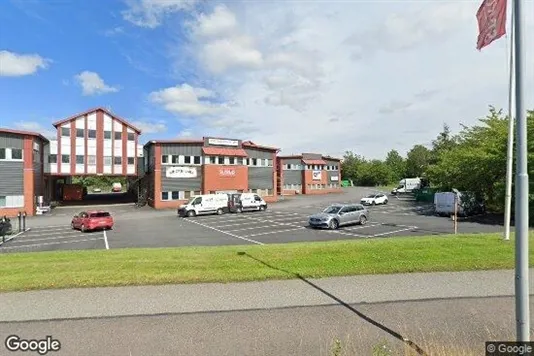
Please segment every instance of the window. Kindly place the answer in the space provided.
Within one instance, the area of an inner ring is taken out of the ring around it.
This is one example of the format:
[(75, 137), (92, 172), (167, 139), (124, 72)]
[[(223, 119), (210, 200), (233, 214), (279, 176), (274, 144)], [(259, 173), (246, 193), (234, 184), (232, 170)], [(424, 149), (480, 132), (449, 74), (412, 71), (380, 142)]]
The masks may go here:
[(6, 207), (7, 203), (6, 205), (6, 196), (0, 196), (0, 207)]
[(63, 127), (62, 129), (61, 127), (61, 136), (66, 137), (70, 136), (70, 129), (68, 128)]
[(291, 164), (285, 164), (285, 169), (289, 169), (287, 170), (291, 169)]
[(111, 139), (111, 131), (104, 131), (104, 139)]
[(88, 138), (94, 139), (95, 137), (96, 139), (96, 130), (90, 130), (92, 129), (88, 130)]
[(215, 163), (218, 164), (224, 164), (224, 157), (220, 156), (221, 157), (217, 157), (218, 161), (218, 162)]
[(53, 164), (57, 163), (57, 154), (50, 154), (48, 157), (48, 163), (53, 163)]
[(192, 195), (201, 195), (201, 191), (194, 191), (194, 194)]
[(134, 133), (128, 133), (127, 136), (127, 140), (129, 141), (133, 141), (135, 140), (135, 136)]
[(195, 156), (193, 157), (194, 159), (194, 164), (201, 164), (201, 157), (199, 156)]
[(108, 156), (105, 156), (104, 159), (104, 165), (108, 166), (112, 165), (112, 157)]
[(114, 161), (113, 159), (115, 165), (121, 165), (122, 163), (122, 157), (114, 157)]
[(207, 156), (204, 158), (204, 163), (207, 164), (211, 164), (211, 157)]
[(162, 192), (161, 195), (161, 200), (165, 200), (164, 201), (169, 199), (169, 193), (167, 192)]
[(0, 148), (0, 159), (4, 159), (5, 161), (6, 157), (6, 149), (4, 148)]
[(135, 163), (135, 158), (133, 157), (128, 157), (127, 162), (128, 165), (134, 165)]
[(76, 129), (76, 137), (79, 138), (84, 138), (85, 136), (85, 134), (84, 129)]
[(114, 135), (114, 139), (117, 140), (121, 140), (122, 138), (122, 132), (118, 131), (120, 132), (115, 132)]
[(169, 162), (169, 156), (167, 155), (162, 155), (161, 159), (161, 163), (164, 164), (170, 163)]
[(243, 160), (242, 164), (246, 166), (247, 164), (248, 166), (248, 158), (243, 158)]
[(21, 160), (23, 159), (22, 154), (22, 149), (14, 148), (12, 149), (11, 150), (11, 159), (14, 160)]
[(175, 164), (179, 163), (179, 155), (173, 155), (171, 156), (172, 160), (172, 163)]
[(184, 194), (184, 199), (189, 199), (191, 197), (191, 193), (193, 192), (189, 191), (185, 191)]
[(70, 163), (70, 155), (62, 155), (62, 159), (61, 162), (66, 164)]
[(76, 164), (84, 164), (84, 156), (82, 155), (76, 155)]
[(267, 195), (269, 195), (269, 196), (273, 194), (273, 190), (271, 189), (267, 189)]
[(257, 158), (252, 158), (252, 163), (251, 164), (252, 166), (256, 166), (257, 164), (257, 160), (258, 162)]
[(235, 157), (229, 157), (229, 163), (230, 165), (234, 165), (235, 163)]
[(190, 164), (191, 162), (191, 157), (189, 156), (185, 156), (184, 159), (184, 164)]
[(96, 156), (92, 155), (87, 157), (88, 165), (96, 165)]
[(172, 200), (178, 200), (179, 198), (179, 192), (177, 191), (173, 191), (172, 194)]
[(265, 160), (267, 161), (267, 166), (269, 167), (273, 167), (273, 161), (274, 160), (270, 159)]

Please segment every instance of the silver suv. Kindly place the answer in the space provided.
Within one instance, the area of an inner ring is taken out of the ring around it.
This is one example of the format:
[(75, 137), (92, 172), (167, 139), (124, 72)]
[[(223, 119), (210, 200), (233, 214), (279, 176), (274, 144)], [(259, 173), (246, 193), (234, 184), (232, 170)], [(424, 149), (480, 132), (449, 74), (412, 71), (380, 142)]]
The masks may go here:
[(327, 228), (335, 230), (342, 226), (353, 224), (365, 225), (367, 223), (369, 216), (369, 211), (361, 204), (334, 204), (325, 209), (322, 213), (315, 214), (310, 216), (308, 222), (310, 227), (315, 228)]

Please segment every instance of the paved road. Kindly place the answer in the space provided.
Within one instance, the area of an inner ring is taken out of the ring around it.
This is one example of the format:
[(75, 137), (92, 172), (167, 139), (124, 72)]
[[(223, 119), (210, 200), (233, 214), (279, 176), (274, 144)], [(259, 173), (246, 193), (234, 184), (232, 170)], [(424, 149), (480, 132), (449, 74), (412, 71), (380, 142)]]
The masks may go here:
[[(201, 356), (240, 355), (271, 355), (331, 356), (334, 340), (340, 339), (344, 351), (343, 355), (372, 355), (373, 347), (384, 344), (397, 352), (407, 345), (403, 338), (409, 339), (413, 344), (405, 347), (420, 347), (423, 351), (436, 355), (451, 356), (454, 349), (472, 350), (472, 355), (484, 355), (484, 340), (512, 340), (514, 331), (514, 313), (513, 298), (507, 297), (483, 298), (436, 300), (349, 305), (293, 307), (279, 309), (156, 315), (152, 316), (118, 317), (78, 320), (44, 321), (0, 324), (0, 335), (15, 334), (25, 338), (39, 338), (50, 335), (62, 343), (62, 351), (47, 355), (90, 356), (98, 355), (107, 356), (125, 355), (140, 356), (197, 355)], [(22, 353), (5, 353), (0, 344), (0, 355), (25, 355)]]
[[(344, 340), (353, 354), (371, 355), (370, 348), (384, 339), (393, 347), (402, 347), (405, 337), (424, 349), (455, 345), (474, 346), (479, 354), (484, 341), (492, 339), (511, 340), (514, 332), (513, 271), (482, 271), (478, 272), (434, 273), (343, 277), (317, 280), (298, 280), (226, 284), (209, 284), (56, 290), (0, 294), (0, 335), (16, 334), (25, 338), (40, 338), (51, 335), (63, 343), (63, 352), (53, 354), (66, 355), (328, 355), (328, 349), (335, 337)], [(534, 284), (531, 280), (531, 293), (534, 292)]]

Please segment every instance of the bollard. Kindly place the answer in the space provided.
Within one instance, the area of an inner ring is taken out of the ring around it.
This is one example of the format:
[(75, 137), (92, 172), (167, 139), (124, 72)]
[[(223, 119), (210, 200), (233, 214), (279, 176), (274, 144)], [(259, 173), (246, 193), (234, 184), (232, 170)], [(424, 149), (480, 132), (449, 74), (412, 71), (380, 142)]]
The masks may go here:
[(26, 231), (26, 215), (27, 215), (25, 211), (23, 214), (23, 231)]
[(19, 210), (17, 217), (18, 215), (18, 232), (20, 233), (22, 230), (21, 218), (22, 216), (21, 212)]

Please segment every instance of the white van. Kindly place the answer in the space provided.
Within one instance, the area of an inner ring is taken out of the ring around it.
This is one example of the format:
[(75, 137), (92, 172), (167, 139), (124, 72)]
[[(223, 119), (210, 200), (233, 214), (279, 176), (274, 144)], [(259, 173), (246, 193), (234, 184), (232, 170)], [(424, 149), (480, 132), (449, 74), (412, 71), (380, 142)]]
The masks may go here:
[(243, 211), (256, 210), (258, 210), (263, 211), (267, 209), (267, 204), (262, 197), (261, 198), (258, 194), (252, 193), (242, 193), (240, 197), (241, 205)]
[(207, 195), (199, 195), (191, 197), (187, 203), (179, 207), (177, 211), (178, 216), (185, 217), (185, 216), (192, 217), (197, 215), (216, 214), (220, 215), (227, 211), (228, 207), (228, 196), (225, 194), (209, 194)]

